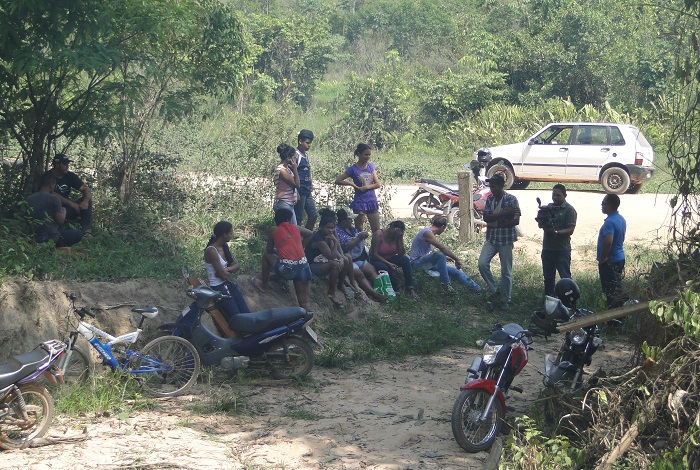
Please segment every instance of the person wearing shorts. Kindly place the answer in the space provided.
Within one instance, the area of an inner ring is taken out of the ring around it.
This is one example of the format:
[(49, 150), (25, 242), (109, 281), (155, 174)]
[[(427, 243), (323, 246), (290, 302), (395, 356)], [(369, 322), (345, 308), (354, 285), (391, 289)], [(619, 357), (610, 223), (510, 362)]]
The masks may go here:
[(357, 216), (355, 220), (355, 228), (362, 233), (366, 217), (369, 221), (372, 234), (380, 228), (380, 218), (379, 207), (376, 192), (375, 190), (381, 188), (381, 182), (378, 177), (375, 165), (369, 161), (372, 153), (372, 149), (368, 144), (360, 143), (355, 150), (354, 155), (359, 161), (346, 169), (343, 173), (336, 178), (335, 184), (342, 186), (351, 186), (354, 190), (354, 197), (350, 207)]
[(294, 215), (291, 209), (277, 209), (275, 213), (275, 222), (276, 226), (272, 231), (267, 243), (266, 249), (262, 262), (262, 280), (254, 278), (253, 283), (260, 291), (264, 292), (269, 288), (270, 272), (273, 271), (283, 279), (293, 282), (294, 287), (297, 298), (298, 305), (308, 311), (310, 310), (309, 299), (309, 286), (312, 276), (310, 267), (305, 256), (302, 240), (302, 230), (306, 236), (312, 233), (302, 227), (290, 223)]

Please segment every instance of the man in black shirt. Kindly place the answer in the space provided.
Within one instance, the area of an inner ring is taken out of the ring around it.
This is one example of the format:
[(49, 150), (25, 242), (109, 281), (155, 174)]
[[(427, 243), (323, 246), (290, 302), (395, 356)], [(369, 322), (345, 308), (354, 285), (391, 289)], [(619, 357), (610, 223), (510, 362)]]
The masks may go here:
[[(56, 179), (56, 183), (54, 193), (60, 199), (61, 203), (66, 209), (66, 220), (80, 220), (81, 227), (84, 235), (90, 235), (92, 230), (92, 195), (90, 190), (76, 174), (68, 170), (68, 165), (73, 161), (63, 154), (56, 154), (53, 160), (53, 168), (47, 172), (53, 174)], [(79, 191), (83, 194), (80, 198), (74, 201), (69, 198), (72, 188)]]
[(59, 199), (53, 192), (56, 185), (56, 178), (51, 172), (47, 172), (41, 178), (39, 191), (27, 197), (27, 202), (29, 209), (29, 216), (33, 223), (35, 239), (38, 243), (43, 243), (53, 239), (57, 247), (68, 247), (78, 242), (82, 239), (83, 235), (82, 231), (74, 229), (65, 229), (60, 226), (65, 222), (66, 212), (66, 208), (62, 206)]

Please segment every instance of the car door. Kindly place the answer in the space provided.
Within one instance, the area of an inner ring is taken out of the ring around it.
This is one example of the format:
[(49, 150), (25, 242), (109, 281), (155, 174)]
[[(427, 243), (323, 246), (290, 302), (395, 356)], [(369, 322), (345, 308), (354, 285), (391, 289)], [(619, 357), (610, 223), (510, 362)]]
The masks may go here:
[(549, 126), (533, 137), (530, 140), (524, 148), (522, 160), (522, 176), (543, 177), (551, 178), (565, 175), (567, 158), (569, 147), (569, 141), (573, 129), (573, 125), (555, 124)]
[(566, 173), (567, 179), (572, 180), (579, 179), (589, 181), (597, 181), (602, 166), (610, 157), (614, 152), (610, 143), (610, 139), (609, 126), (602, 124), (582, 124), (575, 127), (568, 154), (566, 168)]

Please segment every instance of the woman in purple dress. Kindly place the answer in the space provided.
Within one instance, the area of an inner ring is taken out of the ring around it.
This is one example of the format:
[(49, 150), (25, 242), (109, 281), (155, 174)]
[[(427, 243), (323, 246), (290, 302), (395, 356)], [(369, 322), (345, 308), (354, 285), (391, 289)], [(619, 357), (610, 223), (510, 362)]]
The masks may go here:
[(352, 186), (355, 191), (353, 202), (349, 206), (358, 216), (355, 220), (355, 226), (359, 231), (363, 231), (365, 215), (369, 220), (372, 233), (380, 229), (380, 220), (379, 207), (375, 191), (382, 185), (377, 175), (375, 165), (369, 162), (371, 156), (372, 150), (369, 145), (361, 143), (357, 145), (354, 154), (358, 159), (357, 163), (348, 168), (346, 171), (337, 177), (335, 183), (339, 185)]

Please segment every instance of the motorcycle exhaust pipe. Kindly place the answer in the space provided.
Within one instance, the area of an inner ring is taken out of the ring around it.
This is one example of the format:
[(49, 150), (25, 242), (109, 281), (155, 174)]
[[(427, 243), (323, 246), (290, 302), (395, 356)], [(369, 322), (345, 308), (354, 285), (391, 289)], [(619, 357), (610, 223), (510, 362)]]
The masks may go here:
[(420, 206), (420, 211), (426, 214), (435, 215), (444, 215), (444, 211), (436, 209), (428, 207), (426, 207)]

